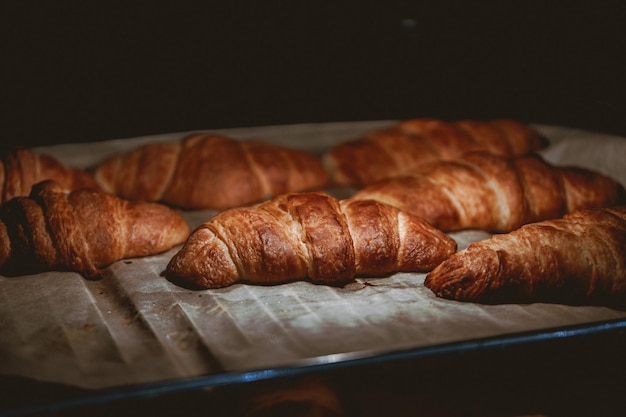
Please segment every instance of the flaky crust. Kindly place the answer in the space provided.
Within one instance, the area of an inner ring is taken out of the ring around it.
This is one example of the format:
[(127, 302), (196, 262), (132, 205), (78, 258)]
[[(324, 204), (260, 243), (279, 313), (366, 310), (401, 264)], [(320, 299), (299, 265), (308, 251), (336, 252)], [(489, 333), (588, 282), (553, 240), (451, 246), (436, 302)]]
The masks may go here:
[(446, 232), (467, 229), (480, 229), (495, 232), (510, 232), (524, 224), (558, 217), (576, 210), (626, 204), (626, 193), (622, 185), (601, 173), (581, 168), (553, 166), (535, 154), (517, 157), (503, 157), (484, 152), (474, 152), (454, 161), (437, 161), (422, 165), (410, 175), (380, 181), (358, 191), (353, 198), (358, 199), (372, 199), (386, 203), (423, 218), (436, 227)]
[(448, 122), (436, 119), (418, 118), (400, 122), (390, 128), (371, 132), (362, 137), (333, 147), (322, 158), (334, 184), (359, 188), (380, 180), (404, 175), (424, 163), (439, 160), (454, 160), (468, 152), (483, 151), (505, 156), (518, 156), (539, 150), (547, 145), (547, 140), (531, 127), (513, 120), (503, 119), (489, 121), (463, 120)]
[(98, 186), (92, 176), (85, 171), (77, 168), (69, 168), (52, 156), (37, 153), (28, 148), (9, 148), (0, 150), (0, 204), (18, 196), (27, 196), (30, 192), (33, 185), (44, 180), (53, 180), (61, 187), (67, 190), (89, 187), (97, 190)]
[(131, 202), (101, 191), (85, 188), (67, 192), (54, 182), (46, 181), (34, 185), (29, 197), (16, 197), (0, 206), (0, 274), (12, 276), (55, 270), (79, 272), (87, 278), (101, 278), (101, 268), (121, 259), (152, 255), (166, 250), (182, 242), (188, 237), (190, 230), (182, 216), (170, 208), (157, 203)]
[(359, 275), (381, 276), (400, 271), (428, 271), (455, 252), (456, 242), (420, 219), (401, 212), (395, 208), (372, 201), (338, 200), (322, 192), (283, 194), (267, 202), (251, 207), (234, 208), (223, 212), (196, 228), (183, 247), (172, 259), (167, 268), (168, 275), (174, 280), (199, 288), (217, 288), (227, 286), (239, 281), (262, 284), (270, 284), (303, 279), (318, 283), (344, 283)]
[(425, 283), (437, 296), (464, 301), (491, 303), (517, 303), (550, 302), (570, 304), (594, 304), (626, 308), (626, 210), (625, 206), (620, 207), (583, 210), (566, 215), (562, 218), (526, 225), (508, 234), (496, 235), (489, 239), (473, 243), (467, 248), (445, 261), (428, 274)]
[(217, 135), (203, 134), (193, 134), (178, 142), (146, 144), (129, 153), (115, 155), (103, 161), (94, 168), (94, 176), (104, 190), (128, 199), (140, 199), (148, 201), (161, 201), (184, 209), (224, 209), (258, 202), (282, 193), (318, 189), (327, 185), (329, 178), (319, 158), (301, 150), (291, 149), (255, 140), (240, 141)]

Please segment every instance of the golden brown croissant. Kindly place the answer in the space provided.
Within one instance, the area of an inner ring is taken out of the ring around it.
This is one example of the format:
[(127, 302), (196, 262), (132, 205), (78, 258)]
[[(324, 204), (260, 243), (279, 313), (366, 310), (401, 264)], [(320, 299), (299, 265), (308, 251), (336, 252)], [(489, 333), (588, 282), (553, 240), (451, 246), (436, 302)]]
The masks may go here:
[(524, 224), (559, 217), (566, 213), (581, 209), (603, 207), (626, 203), (626, 193), (623, 186), (603, 174), (585, 169), (573, 167), (558, 167), (550, 164), (537, 155), (531, 155), (509, 158), (482, 152), (468, 153), (461, 159), (453, 161), (438, 161), (422, 165), (410, 176), (382, 180), (357, 192), (352, 198), (359, 199), (374, 199), (397, 207), (412, 214), (422, 217), (436, 227), (446, 232), (464, 229), (480, 229), (493, 232), (509, 232)]
[(513, 303), (554, 302), (568, 304), (594, 304), (621, 307), (626, 307), (626, 206), (619, 207), (583, 210), (568, 214), (561, 218), (526, 225), (508, 234), (496, 235), (489, 239), (473, 243), (467, 248), (445, 261), (427, 275), (425, 283), (437, 296), (459, 300), (492, 303)]
[(420, 219), (401, 212), (395, 208), (372, 201), (338, 200), (324, 193), (310, 192), (284, 194), (256, 206), (231, 209), (223, 212), (196, 228), (183, 247), (170, 261), (166, 271), (173, 280), (201, 288), (219, 288), (241, 281), (264, 284), (277, 283), (307, 278), (316, 283), (344, 283), (359, 275), (380, 276), (399, 271), (428, 271), (455, 252), (456, 244), (452, 239)]
[(183, 242), (189, 235), (189, 227), (182, 216), (171, 208), (157, 203), (131, 202), (103, 192), (85, 188), (68, 193), (51, 180), (35, 184), (29, 197), (16, 197), (4, 203), (0, 208), (0, 274), (7, 276), (23, 275), (53, 270), (73, 271), (80, 273), (87, 278), (101, 277), (101, 268), (121, 259), (156, 254)]
[(328, 176), (319, 158), (306, 152), (252, 140), (241, 141), (215, 135), (195, 134), (176, 142), (146, 144), (127, 154), (114, 155), (101, 163), (95, 168), (95, 178), (104, 190), (128, 199), (140, 199), (148, 201), (161, 201), (181, 208), (192, 209), (210, 208), (219, 210), (260, 201), (282, 193), (322, 188), (328, 183)]
[(388, 129), (374, 131), (362, 137), (333, 147), (322, 158), (335, 184), (359, 188), (385, 178), (401, 176), (412, 171), (423, 163), (438, 160), (454, 160), (471, 151), (483, 151), (505, 156), (517, 156), (540, 150), (547, 145), (547, 140), (531, 127), (513, 120), (503, 119), (488, 121), (464, 120), (449, 122), (435, 119), (419, 118), (400, 122)]
[(0, 150), (0, 204), (14, 197), (21, 196), (26, 196), (30, 193), (32, 185), (45, 180), (54, 180), (62, 187), (68, 190), (87, 187), (98, 188), (92, 176), (80, 169), (67, 167), (55, 158), (49, 155), (39, 154), (28, 148), (13, 148)]

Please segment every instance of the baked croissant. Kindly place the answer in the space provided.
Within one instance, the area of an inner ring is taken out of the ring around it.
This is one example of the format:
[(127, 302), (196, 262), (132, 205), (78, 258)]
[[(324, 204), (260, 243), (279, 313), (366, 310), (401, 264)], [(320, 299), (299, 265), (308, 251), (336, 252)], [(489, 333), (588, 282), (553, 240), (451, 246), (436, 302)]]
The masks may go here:
[(398, 271), (428, 271), (455, 252), (456, 242), (419, 218), (402, 213), (398, 209), (372, 201), (338, 200), (322, 192), (283, 194), (271, 200), (252, 207), (241, 207), (224, 211), (196, 228), (180, 251), (172, 258), (167, 268), (167, 274), (175, 281), (199, 288), (216, 288), (228, 286), (238, 281), (262, 284), (279, 283), (307, 278), (312, 282), (329, 284), (350, 282), (356, 275), (381, 276)]
[(372, 199), (386, 203), (423, 218), (439, 229), (447, 232), (465, 229), (480, 229), (493, 232), (508, 232), (528, 223), (560, 217), (566, 213), (581, 209), (604, 207), (626, 203), (626, 193), (623, 186), (611, 178), (595, 171), (574, 167), (558, 167), (550, 164), (536, 154), (518, 157), (504, 157), (482, 152), (468, 153), (461, 159), (453, 161), (438, 161), (426, 164), (419, 168), (410, 176), (382, 180), (357, 192), (352, 198), (359, 199)]
[(594, 304), (626, 308), (626, 206), (584, 210), (569, 214), (561, 218), (526, 225), (508, 234), (496, 235), (489, 239), (473, 243), (467, 248), (442, 263), (426, 276), (425, 286), (432, 290), (437, 296), (459, 300), (489, 303), (516, 303), (553, 302), (567, 304)]
[(464, 120), (449, 122), (435, 119), (417, 118), (400, 122), (390, 128), (371, 132), (363, 137), (337, 145), (324, 154), (323, 161), (335, 184), (359, 188), (385, 178), (401, 176), (412, 171), (422, 163), (438, 160), (454, 160), (471, 151), (483, 151), (505, 156), (517, 156), (540, 150), (547, 145), (547, 140), (530, 126), (513, 120), (503, 119), (488, 121)]
[(54, 180), (62, 187), (68, 190), (87, 187), (99, 188), (90, 174), (83, 170), (75, 168), (69, 168), (52, 156), (37, 153), (28, 148), (11, 148), (0, 151), (0, 204), (18, 196), (26, 196), (30, 193), (32, 185), (45, 180)]
[(104, 190), (128, 199), (140, 199), (148, 201), (160, 201), (185, 209), (215, 209), (220, 210), (264, 200), (281, 193), (322, 188), (328, 183), (328, 176), (319, 158), (304, 151), (292, 149), (253, 140), (241, 141), (215, 135), (195, 134), (176, 142), (146, 144), (129, 153), (114, 155), (96, 166), (94, 176)]
[(188, 237), (190, 230), (183, 217), (171, 208), (155, 203), (131, 202), (103, 192), (85, 188), (67, 192), (53, 181), (45, 181), (34, 185), (29, 197), (16, 197), (0, 205), (0, 274), (7, 276), (23, 275), (54, 270), (77, 272), (90, 279), (102, 277), (102, 268), (120, 259), (151, 255), (164, 251), (182, 242)]

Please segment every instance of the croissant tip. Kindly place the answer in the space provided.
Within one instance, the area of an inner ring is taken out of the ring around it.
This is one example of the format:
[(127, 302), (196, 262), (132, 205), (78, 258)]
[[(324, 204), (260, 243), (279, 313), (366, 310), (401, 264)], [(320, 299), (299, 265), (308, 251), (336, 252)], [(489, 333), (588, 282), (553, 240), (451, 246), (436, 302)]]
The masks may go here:
[(162, 275), (169, 281), (181, 287), (196, 290), (215, 289), (227, 287), (239, 281), (239, 277), (234, 276), (230, 273), (224, 271), (218, 272), (214, 275), (210, 273), (211, 268), (202, 262), (197, 262), (193, 253), (184, 248), (172, 257)]
[(186, 289), (195, 291), (208, 289), (207, 287), (203, 286), (195, 281), (189, 280), (190, 279), (185, 279), (173, 272), (168, 268), (160, 275), (165, 279), (178, 287), (184, 288)]
[(489, 285), (489, 274), (481, 273), (471, 266), (465, 263), (463, 257), (456, 255), (442, 263), (427, 275), (423, 284), (428, 288), (438, 297), (463, 301), (475, 301), (484, 295)]

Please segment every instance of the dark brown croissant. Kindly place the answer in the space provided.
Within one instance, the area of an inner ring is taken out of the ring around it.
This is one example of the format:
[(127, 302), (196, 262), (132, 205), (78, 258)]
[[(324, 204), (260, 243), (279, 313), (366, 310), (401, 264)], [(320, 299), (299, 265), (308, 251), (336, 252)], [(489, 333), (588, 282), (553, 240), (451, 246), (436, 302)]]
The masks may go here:
[(242, 141), (215, 135), (195, 134), (176, 142), (146, 144), (127, 154), (114, 155), (101, 163), (95, 168), (95, 178), (104, 190), (128, 199), (140, 199), (148, 201), (161, 201), (184, 209), (223, 209), (257, 202), (282, 193), (322, 188), (328, 183), (328, 176), (319, 158), (306, 152), (252, 140)]
[(241, 281), (264, 284), (276, 283), (307, 278), (316, 283), (344, 283), (359, 275), (379, 276), (398, 271), (428, 271), (455, 252), (456, 244), (452, 239), (420, 219), (401, 212), (395, 208), (372, 201), (337, 200), (323, 192), (284, 194), (257, 206), (236, 208), (222, 212), (196, 229), (179, 252), (170, 261), (166, 271), (175, 280), (201, 288), (219, 288)]
[(13, 148), (0, 150), (0, 204), (14, 197), (21, 196), (27, 196), (30, 192), (33, 185), (44, 180), (53, 180), (63, 188), (70, 190), (87, 187), (94, 188), (99, 188), (91, 175), (80, 169), (67, 167), (55, 158), (49, 155), (39, 154), (28, 148)]
[(0, 274), (7, 276), (23, 275), (53, 270), (72, 271), (80, 273), (87, 278), (101, 277), (101, 268), (121, 259), (156, 254), (183, 242), (189, 235), (189, 227), (181, 215), (170, 208), (157, 203), (131, 202), (103, 192), (91, 189), (79, 189), (68, 193), (51, 180), (34, 185), (30, 197), (16, 197), (4, 203), (0, 208)]
[(469, 153), (462, 159), (451, 161), (439, 161), (426, 164), (420, 167), (410, 176), (382, 180), (357, 192), (353, 198), (360, 199), (373, 199), (386, 203), (423, 218), (436, 227), (446, 232), (464, 229), (479, 229), (495, 232), (509, 232), (524, 224), (563, 216), (567, 212), (583, 209), (611, 206), (626, 203), (626, 193), (623, 186), (603, 174), (585, 169), (573, 167), (558, 167), (550, 164), (537, 155), (530, 155), (513, 158), (503, 157), (483, 152)]
[(496, 235), (489, 239), (473, 243), (467, 248), (445, 261), (428, 274), (424, 284), (438, 296), (457, 300), (490, 303), (516, 303), (553, 302), (567, 304), (594, 304), (626, 308), (626, 206), (619, 207), (584, 210), (569, 214), (561, 218), (526, 225), (508, 234)]
[(335, 146), (322, 157), (333, 182), (338, 185), (360, 188), (382, 179), (400, 176), (412, 171), (423, 163), (438, 160), (454, 160), (471, 151), (483, 151), (504, 156), (517, 156), (540, 150), (547, 145), (547, 140), (531, 127), (513, 120), (503, 119), (488, 121), (463, 120), (450, 122), (435, 119), (420, 118), (403, 121), (387, 129), (372, 132), (360, 138)]

